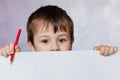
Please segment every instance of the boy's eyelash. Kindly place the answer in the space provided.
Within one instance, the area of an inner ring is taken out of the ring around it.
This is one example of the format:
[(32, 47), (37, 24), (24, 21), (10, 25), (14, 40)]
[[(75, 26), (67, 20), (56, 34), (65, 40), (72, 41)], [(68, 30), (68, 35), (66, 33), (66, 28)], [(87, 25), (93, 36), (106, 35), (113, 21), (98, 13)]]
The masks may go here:
[(66, 39), (59, 39), (60, 43), (62, 41), (66, 41)]
[(47, 43), (48, 42), (47, 38), (46, 40), (41, 40), (41, 42)]

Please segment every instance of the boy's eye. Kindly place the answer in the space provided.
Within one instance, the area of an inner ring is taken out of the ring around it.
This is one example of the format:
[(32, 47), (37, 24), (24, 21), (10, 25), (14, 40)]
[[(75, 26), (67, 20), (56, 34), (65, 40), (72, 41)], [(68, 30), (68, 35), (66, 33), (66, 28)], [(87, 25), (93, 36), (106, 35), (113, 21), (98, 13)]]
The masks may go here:
[(59, 42), (63, 42), (67, 40), (64, 39), (59, 39)]
[(40, 42), (47, 43), (48, 43), (48, 40), (43, 40)]

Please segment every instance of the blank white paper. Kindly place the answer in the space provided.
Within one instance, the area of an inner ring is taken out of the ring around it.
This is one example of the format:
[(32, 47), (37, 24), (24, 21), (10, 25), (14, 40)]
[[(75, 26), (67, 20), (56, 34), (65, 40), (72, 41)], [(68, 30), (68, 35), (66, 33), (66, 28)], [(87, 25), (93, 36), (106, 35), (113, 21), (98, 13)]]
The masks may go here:
[(10, 64), (10, 58), (11, 57), (7, 58), (0, 56), (0, 80), (120, 80), (120, 55), (119, 51), (115, 54), (114, 55), (105, 57), (100, 55), (98, 51), (94, 51), (90, 50), (91, 51), (67, 51), (49, 52), (20, 52), (15, 54), (15, 56), (13, 64)]

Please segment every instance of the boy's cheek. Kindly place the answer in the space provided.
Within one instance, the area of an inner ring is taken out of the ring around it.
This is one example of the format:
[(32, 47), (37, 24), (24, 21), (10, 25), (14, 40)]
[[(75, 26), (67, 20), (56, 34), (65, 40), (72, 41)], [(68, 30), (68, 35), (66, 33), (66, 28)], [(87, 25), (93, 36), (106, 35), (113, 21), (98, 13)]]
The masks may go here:
[(38, 46), (37, 48), (36, 46), (36, 51), (49, 51), (50, 50), (49, 46)]
[(61, 45), (60, 48), (61, 51), (68, 51), (72, 50), (72, 45), (70, 44), (63, 44), (65, 45)]
[(60, 47), (60, 51), (69, 51), (73, 48), (66, 47), (62, 47), (61, 49)]

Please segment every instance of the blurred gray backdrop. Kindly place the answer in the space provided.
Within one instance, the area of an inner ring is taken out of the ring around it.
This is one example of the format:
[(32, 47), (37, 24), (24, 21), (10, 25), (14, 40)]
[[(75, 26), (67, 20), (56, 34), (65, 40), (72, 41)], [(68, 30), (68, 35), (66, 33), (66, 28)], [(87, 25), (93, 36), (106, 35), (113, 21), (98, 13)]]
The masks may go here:
[(22, 49), (22, 51), (29, 51), (29, 48), (27, 44), (26, 27), (27, 20), (31, 13), (40, 7), (46, 5), (57, 5), (65, 10), (71, 17), (74, 23), (75, 30), (74, 28), (75, 34), (74, 32), (75, 37), (75, 41), (73, 45), (73, 50), (89, 50), (93, 48), (95, 46), (103, 44), (105, 45), (114, 46), (118, 46), (119, 49), (120, 45), (120, 4), (120, 0), (73, 0), (75, 1), (71, 0), (0, 0), (0, 47), (4, 46), (4, 45), (9, 43), (14, 42), (18, 28), (22, 28), (22, 33), (20, 39), (19, 44)]

